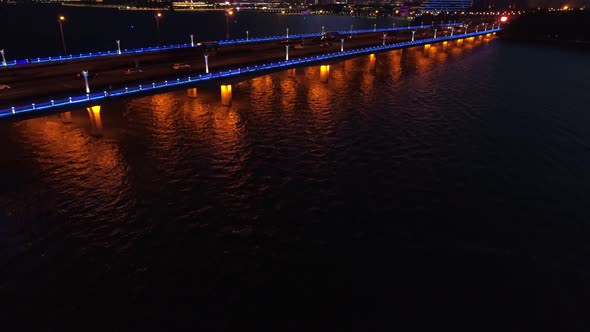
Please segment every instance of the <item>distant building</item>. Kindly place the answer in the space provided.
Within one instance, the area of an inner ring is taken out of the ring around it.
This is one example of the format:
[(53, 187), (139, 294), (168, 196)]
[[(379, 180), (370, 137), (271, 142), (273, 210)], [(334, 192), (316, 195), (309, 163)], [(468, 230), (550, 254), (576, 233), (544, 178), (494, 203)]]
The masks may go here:
[(437, 12), (444, 11), (463, 11), (467, 10), (472, 7), (472, 0), (425, 0), (420, 7), (421, 11)]

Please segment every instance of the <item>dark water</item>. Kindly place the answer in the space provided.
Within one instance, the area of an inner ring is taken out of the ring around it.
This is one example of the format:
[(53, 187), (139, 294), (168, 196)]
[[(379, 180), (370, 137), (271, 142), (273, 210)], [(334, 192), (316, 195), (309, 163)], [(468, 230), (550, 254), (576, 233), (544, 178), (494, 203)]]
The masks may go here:
[(73, 123), (64, 125), (57, 115), (0, 125), (1, 154), (0, 169), (0, 308), (2, 328), (42, 331), (91, 330), (109, 331), (146, 330), (354, 330), (358, 331), (421, 330), (433, 324), (472, 331), (587, 331), (590, 284), (590, 179), (589, 57), (587, 53), (481, 41), (452, 44), (377, 54), (377, 71), (370, 71), (368, 56), (331, 65), (328, 83), (321, 83), (319, 67), (298, 68), (294, 78), (284, 71), (233, 85), (233, 106), (220, 106), (218, 88), (200, 89), (196, 100), (179, 91), (102, 106), (103, 137), (93, 137), (85, 109), (73, 113)]
[[(7, 61), (29, 57), (63, 55), (62, 45), (57, 17), (61, 15), (66, 17), (63, 29), (68, 53), (82, 53), (117, 49), (116, 40), (121, 40), (121, 48), (135, 48), (158, 45), (155, 11), (121, 11), (114, 9), (101, 9), (55, 6), (0, 6), (0, 47), (6, 50)], [(190, 34), (194, 35), (195, 42), (207, 40), (224, 40), (226, 36), (226, 25), (228, 25), (231, 39), (245, 38), (248, 30), (250, 38), (285, 34), (288, 27), (291, 34), (321, 32), (323, 25), (326, 31), (335, 30), (349, 30), (351, 25), (356, 29), (371, 29), (376, 23), (378, 28), (392, 27), (395, 20), (386, 18), (372, 19), (361, 17), (317, 15), (288, 15), (266, 14), (243, 10), (236, 12), (228, 22), (223, 11), (202, 11), (198, 12), (176, 11), (160, 11), (163, 15), (160, 19), (160, 37), (162, 45), (190, 43)], [(407, 21), (397, 19), (396, 26), (407, 25)]]

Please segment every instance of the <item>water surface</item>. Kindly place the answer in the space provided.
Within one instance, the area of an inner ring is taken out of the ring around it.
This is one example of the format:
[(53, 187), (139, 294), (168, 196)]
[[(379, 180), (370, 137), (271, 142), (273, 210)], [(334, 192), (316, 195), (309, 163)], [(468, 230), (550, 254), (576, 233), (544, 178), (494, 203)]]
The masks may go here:
[(63, 123), (58, 115), (0, 124), (1, 153), (0, 168), (0, 307), (9, 326), (18, 322), (21, 329), (60, 330), (79, 329), (124, 330), (139, 328), (172, 330), (182, 328), (213, 330), (258, 329), (294, 331), (345, 328), (382, 331), (408, 322), (418, 329), (433, 321), (474, 330), (543, 330), (580, 331), (588, 327), (590, 209), (588, 205), (590, 138), (587, 92), (590, 87), (588, 53), (482, 41), (378, 53), (376, 70), (372, 72), (368, 56), (331, 64), (328, 82), (322, 82), (319, 66), (266, 75), (233, 85), (233, 106), (220, 106), (218, 88), (200, 89), (198, 98), (190, 98), (184, 90), (102, 105), (103, 137), (93, 137), (86, 109), (73, 112), (73, 123)]

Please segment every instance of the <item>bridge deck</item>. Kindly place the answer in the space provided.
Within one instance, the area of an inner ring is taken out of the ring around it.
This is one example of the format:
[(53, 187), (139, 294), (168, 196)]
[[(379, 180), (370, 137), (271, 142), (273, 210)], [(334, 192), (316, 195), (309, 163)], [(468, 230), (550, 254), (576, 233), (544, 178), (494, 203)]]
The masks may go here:
[[(171, 63), (158, 63), (145, 67), (146, 71), (131, 78), (121, 74), (121, 70), (107, 71), (91, 83), (92, 91), (99, 91), (88, 95), (83, 93), (84, 81), (77, 81), (78, 88), (63, 87), (63, 75), (39, 80), (44, 84), (22, 83), (30, 88), (28, 96), (24, 90), (21, 106), (0, 107), (0, 117), (10, 117), (15, 115), (46, 110), (56, 110), (74, 106), (81, 107), (135, 94), (155, 92), (184, 86), (188, 87), (210, 83), (214, 81), (218, 83), (232, 79), (242, 78), (288, 67), (307, 65), (333, 59), (350, 57), (368, 53), (377, 52), (425, 44), (490, 34), (500, 30), (494, 29), (481, 32), (474, 32), (446, 37), (418, 39), (413, 42), (409, 41), (411, 34), (398, 36), (397, 41), (388, 41), (387, 46), (382, 46), (382, 41), (377, 38), (377, 34), (369, 33), (360, 38), (346, 39), (344, 52), (340, 52), (340, 42), (335, 42), (327, 48), (320, 48), (317, 43), (312, 43), (301, 49), (290, 48), (290, 61), (285, 61), (285, 47), (275, 42), (264, 44), (263, 48), (249, 48), (227, 52), (223, 51), (218, 57), (210, 57), (210, 68), (214, 69), (211, 74), (204, 74), (203, 59), (190, 59), (191, 71), (182, 73), (170, 69)], [(32, 96), (41, 99), (35, 89), (43, 89), (48, 82), (53, 82), (53, 90), (49, 89), (55, 97), (54, 101), (34, 104), (23, 102)], [(72, 93), (73, 98), (65, 98), (64, 91)], [(7, 100), (0, 99), (5, 106)], [(108, 88), (104, 84), (114, 85)], [(235, 62), (238, 54), (239, 63)]]

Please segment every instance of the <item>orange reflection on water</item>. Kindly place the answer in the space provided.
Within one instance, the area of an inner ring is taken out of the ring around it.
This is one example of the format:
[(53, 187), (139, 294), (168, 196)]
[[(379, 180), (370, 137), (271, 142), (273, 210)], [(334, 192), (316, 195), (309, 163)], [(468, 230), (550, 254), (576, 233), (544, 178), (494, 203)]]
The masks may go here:
[[(27, 159), (34, 160), (41, 173), (40, 177), (46, 179), (49, 186), (58, 192), (63, 193), (73, 192), (77, 195), (85, 195), (96, 196), (96, 201), (105, 204), (110, 204), (118, 200), (122, 191), (126, 189), (125, 177), (127, 176), (127, 165), (120, 152), (118, 145), (108, 137), (99, 138), (92, 136), (88, 129), (89, 125), (88, 114), (86, 110), (72, 111), (74, 116), (72, 123), (64, 124), (59, 116), (49, 116), (21, 121), (15, 125), (24, 149), (32, 155)], [(64, 204), (74, 204), (77, 202), (65, 202)]]
[(331, 105), (330, 101), (334, 94), (334, 92), (330, 85), (331, 84), (325, 84), (321, 79), (329, 74), (329, 66), (321, 66), (319, 67), (309, 67), (311, 74), (311, 78), (308, 84), (307, 101), (312, 111), (326, 111), (330, 109)]
[[(291, 72), (289, 74), (291, 77), (282, 79), (280, 83), (281, 103), (284, 111), (291, 111), (295, 109), (296, 105), (296, 101), (297, 91), (296, 89), (297, 85), (297, 81), (290, 75), (294, 74)], [(289, 71), (294, 71), (296, 69), (292, 69)]]

